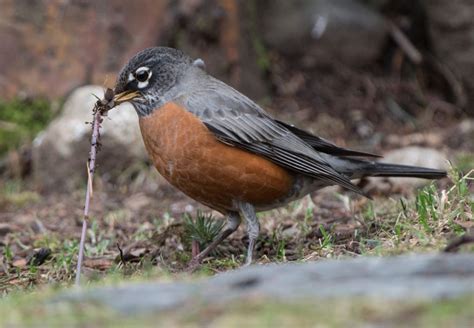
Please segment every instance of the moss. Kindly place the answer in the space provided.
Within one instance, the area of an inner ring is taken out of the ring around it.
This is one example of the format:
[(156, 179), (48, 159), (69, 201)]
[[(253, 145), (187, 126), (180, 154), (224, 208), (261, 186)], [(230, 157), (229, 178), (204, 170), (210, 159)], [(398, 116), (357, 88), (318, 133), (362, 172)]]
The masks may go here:
[(31, 142), (35, 135), (43, 129), (51, 119), (54, 114), (48, 101), (42, 99), (26, 100), (15, 99), (10, 101), (0, 101), (0, 155), (8, 151), (16, 148), (26, 142)]

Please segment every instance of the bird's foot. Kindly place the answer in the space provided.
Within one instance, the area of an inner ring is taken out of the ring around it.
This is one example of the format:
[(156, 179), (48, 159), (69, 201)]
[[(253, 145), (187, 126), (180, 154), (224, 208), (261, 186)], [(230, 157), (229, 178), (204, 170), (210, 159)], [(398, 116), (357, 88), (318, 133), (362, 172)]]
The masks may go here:
[(244, 268), (252, 264), (254, 250), (256, 241), (259, 235), (260, 227), (258, 219), (256, 215), (254, 206), (248, 203), (240, 203), (239, 206), (242, 214), (246, 220), (247, 226), (247, 231), (249, 239), (249, 243), (248, 245), (246, 263), (245, 261)]
[(253, 260), (253, 252), (255, 247), (255, 243), (256, 239), (254, 238), (250, 238), (249, 241), (249, 243), (247, 251), (247, 257), (244, 265), (242, 266), (245, 267), (249, 266), (252, 264)]

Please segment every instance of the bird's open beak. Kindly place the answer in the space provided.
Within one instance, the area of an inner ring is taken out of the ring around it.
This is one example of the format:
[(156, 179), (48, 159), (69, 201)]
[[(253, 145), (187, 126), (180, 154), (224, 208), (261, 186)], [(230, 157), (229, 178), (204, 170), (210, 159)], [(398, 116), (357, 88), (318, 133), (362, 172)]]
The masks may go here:
[(140, 93), (137, 91), (126, 91), (119, 93), (114, 96), (113, 100), (116, 106), (120, 104), (134, 99), (140, 96)]

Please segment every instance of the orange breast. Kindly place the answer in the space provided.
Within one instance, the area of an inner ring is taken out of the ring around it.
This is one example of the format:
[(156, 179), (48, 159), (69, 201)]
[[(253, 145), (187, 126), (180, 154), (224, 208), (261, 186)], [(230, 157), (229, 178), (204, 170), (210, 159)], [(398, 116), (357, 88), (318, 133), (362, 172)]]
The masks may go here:
[(140, 128), (146, 148), (154, 164), (160, 173), (173, 185), (191, 197), (215, 209), (222, 211), (235, 209), (234, 201), (245, 201), (257, 206), (269, 205), (288, 194), (293, 183), (293, 178), (286, 170), (259, 156), (221, 143), (214, 136), (198, 118), (178, 105), (170, 102), (155, 111), (150, 115), (140, 119)]

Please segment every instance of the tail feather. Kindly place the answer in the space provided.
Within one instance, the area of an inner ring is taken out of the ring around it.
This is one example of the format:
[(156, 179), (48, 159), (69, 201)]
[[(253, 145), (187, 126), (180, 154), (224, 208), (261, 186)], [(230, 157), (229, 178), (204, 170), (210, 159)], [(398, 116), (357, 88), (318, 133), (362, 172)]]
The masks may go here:
[(447, 176), (447, 172), (443, 170), (434, 169), (414, 166), (403, 165), (383, 163), (375, 162), (371, 162), (365, 169), (366, 175), (370, 176), (379, 177), (410, 177), (428, 179), (439, 179), (443, 178)]
[(421, 167), (386, 163), (348, 158), (338, 157), (332, 156), (334, 157), (328, 157), (328, 161), (333, 168), (349, 177), (351, 179), (355, 179), (368, 176), (379, 177), (410, 177), (428, 179), (440, 179), (447, 176), (447, 172), (443, 170)]

